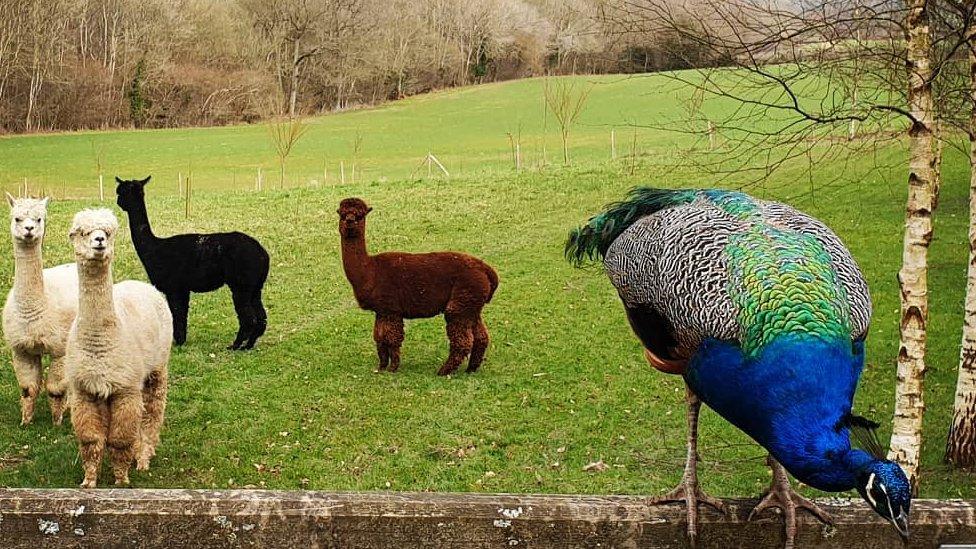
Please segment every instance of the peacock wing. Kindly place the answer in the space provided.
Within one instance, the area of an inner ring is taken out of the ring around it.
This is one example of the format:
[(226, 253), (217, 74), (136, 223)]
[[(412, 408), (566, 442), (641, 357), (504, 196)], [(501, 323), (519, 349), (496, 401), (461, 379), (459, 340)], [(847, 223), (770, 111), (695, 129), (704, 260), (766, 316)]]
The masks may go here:
[(770, 224), (781, 226), (811, 237), (817, 240), (830, 257), (829, 266), (846, 295), (850, 318), (851, 335), (852, 341), (862, 341), (866, 338), (872, 313), (872, 305), (867, 283), (856, 261), (837, 235), (822, 222), (786, 204), (771, 202), (762, 202), (762, 208), (764, 216)]
[(605, 268), (625, 307), (632, 327), (645, 346), (661, 358), (689, 358), (704, 339), (710, 337), (730, 341), (737, 341), (741, 334), (736, 311), (728, 290), (728, 270), (725, 250), (731, 236), (742, 231), (742, 223), (729, 216), (705, 198), (701, 197), (691, 202), (672, 206), (637, 220), (612, 242), (604, 258)]

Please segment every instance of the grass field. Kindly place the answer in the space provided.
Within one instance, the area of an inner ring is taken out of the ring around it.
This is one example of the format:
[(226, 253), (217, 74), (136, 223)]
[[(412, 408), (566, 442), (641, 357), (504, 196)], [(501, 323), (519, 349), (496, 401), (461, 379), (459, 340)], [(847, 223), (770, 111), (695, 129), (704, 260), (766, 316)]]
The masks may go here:
[[(522, 161), (526, 167), (541, 164), (545, 147), (547, 161), (561, 163), (560, 143), (552, 115), (543, 114), (543, 79), (532, 79), (435, 93), (392, 103), (378, 108), (308, 119), (308, 131), (298, 143), (287, 164), (285, 187), (339, 183), (341, 161), (346, 182), (356, 181), (405, 179), (413, 174), (426, 175), (426, 167), (420, 167), (428, 152), (433, 153), (454, 176), (472, 176), (512, 167), (509, 133), (521, 136)], [(31, 189), (47, 189), (56, 196), (97, 197), (98, 187), (96, 153), (100, 154), (106, 177), (154, 175), (159, 193), (178, 193), (178, 177), (192, 172), (196, 189), (254, 189), (258, 168), (262, 169), (265, 186), (279, 187), (278, 165), (267, 124), (252, 126), (38, 135), (0, 140), (0, 185), (13, 191), (26, 178)], [(591, 89), (588, 105), (572, 135), (573, 159), (582, 163), (609, 159), (613, 129), (619, 157), (630, 154), (634, 144), (634, 131), (628, 124), (658, 122), (681, 117), (683, 92), (673, 82), (661, 77), (580, 77), (578, 89)], [(676, 146), (675, 136), (658, 130), (639, 129), (636, 136), (638, 153), (660, 154)]]
[[(45, 250), (47, 265), (70, 260), (66, 228), (73, 211), (93, 204), (91, 138), (106, 144), (107, 175), (154, 175), (148, 206), (157, 234), (242, 229), (262, 240), (273, 256), (266, 293), (270, 329), (253, 353), (224, 352), (237, 327), (228, 290), (193, 296), (188, 345), (175, 349), (171, 363), (171, 392), (161, 447), (151, 472), (132, 474), (136, 487), (220, 487), (656, 494), (670, 487), (679, 479), (684, 457), (683, 385), (679, 378), (654, 372), (644, 361), (612, 288), (599, 268), (575, 270), (561, 258), (566, 232), (635, 184), (709, 186), (709, 182), (687, 169), (663, 175), (661, 157), (686, 144), (664, 132), (641, 131), (642, 160), (633, 175), (625, 159), (609, 163), (609, 125), (680, 116), (680, 98), (663, 78), (603, 79), (594, 89), (574, 146), (575, 165), (512, 173), (505, 134), (523, 119), (523, 145), (530, 155), (540, 153), (541, 117), (539, 81), (524, 81), (439, 93), (371, 110), (318, 118), (297, 152), (290, 172), (307, 174), (291, 188), (257, 193), (243, 179), (259, 164), (272, 167), (266, 128), (250, 127), (35, 136), (0, 139), (0, 176), (11, 190), (25, 174), (41, 189), (64, 177), (67, 194), (89, 198), (54, 202)], [(440, 378), (433, 375), (448, 351), (440, 319), (409, 322), (400, 372), (376, 375), (371, 314), (358, 310), (340, 264), (335, 209), (341, 197), (362, 196), (374, 207), (368, 234), (371, 251), (457, 249), (480, 255), (499, 270), (501, 287), (484, 315), (493, 339), (486, 364), (477, 374)], [(895, 274), (899, 266), (905, 192), (902, 172), (846, 174), (853, 183), (811, 190), (808, 179), (780, 173), (753, 191), (769, 198), (783, 198), (825, 220), (847, 242), (870, 280), (876, 311), (856, 410), (885, 424), (892, 415), (898, 300)], [(963, 156), (950, 151), (932, 248), (930, 350), (922, 496), (976, 497), (973, 477), (945, 470), (940, 463), (954, 388), (966, 263), (967, 171)], [(33, 426), (20, 429), (16, 384), (5, 352), (0, 367), (0, 486), (75, 486), (82, 476), (70, 427), (53, 428), (44, 402)], [(703, 487), (722, 495), (751, 495), (764, 489), (769, 479), (762, 451), (713, 413), (704, 412), (701, 441)], [(364, 137), (361, 161), (369, 176), (354, 184), (307, 186), (323, 162), (346, 158), (357, 131)], [(407, 178), (429, 148), (461, 175), (448, 180)], [(188, 220), (176, 192), (176, 171), (191, 157), (197, 186)], [(146, 278), (127, 237), (117, 246), (116, 279)], [(815, 165), (810, 180), (834, 180), (846, 166)], [(13, 279), (9, 243), (0, 257), (0, 281)], [(601, 458), (610, 469), (588, 474), (582, 467)], [(549, 155), (555, 157), (558, 142), (550, 125)], [(901, 153), (888, 149), (882, 153), (896, 166)]]

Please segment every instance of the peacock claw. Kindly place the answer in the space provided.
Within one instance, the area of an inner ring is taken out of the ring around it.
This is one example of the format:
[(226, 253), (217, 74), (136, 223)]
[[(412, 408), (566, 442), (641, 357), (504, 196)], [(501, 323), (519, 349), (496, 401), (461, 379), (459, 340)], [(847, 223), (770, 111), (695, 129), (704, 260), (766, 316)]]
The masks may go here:
[(698, 534), (698, 504), (704, 504), (713, 508), (724, 515), (727, 514), (726, 505), (722, 500), (705, 494), (699, 487), (695, 477), (689, 478), (685, 477), (680, 484), (668, 493), (661, 496), (646, 499), (646, 505), (658, 505), (679, 502), (685, 503), (687, 511), (687, 532), (690, 547), (695, 547)]
[(705, 504), (724, 514), (727, 512), (725, 502), (718, 498), (713, 497), (706, 494), (697, 487), (689, 491), (688, 484), (684, 482), (668, 493), (657, 497), (648, 498), (647, 505), (657, 505), (678, 502), (684, 502), (690, 505), (692, 502)]
[(771, 457), (767, 457), (767, 461), (773, 472), (773, 478), (770, 488), (749, 514), (747, 521), (751, 521), (765, 510), (772, 508), (778, 508), (784, 513), (785, 529), (786, 538), (784, 548), (791, 549), (795, 548), (795, 539), (797, 531), (797, 509), (805, 509), (827, 525), (832, 524), (832, 517), (812, 501), (802, 496), (791, 488), (785, 469)]

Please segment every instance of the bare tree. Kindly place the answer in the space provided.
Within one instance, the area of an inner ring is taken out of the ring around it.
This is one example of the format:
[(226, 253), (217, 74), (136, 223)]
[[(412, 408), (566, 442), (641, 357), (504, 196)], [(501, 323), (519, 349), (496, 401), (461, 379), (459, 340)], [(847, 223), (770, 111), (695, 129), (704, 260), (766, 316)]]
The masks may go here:
[(293, 151), (294, 147), (304, 134), (308, 131), (308, 127), (302, 118), (288, 118), (269, 122), (268, 127), (273, 148), (278, 159), (279, 167), (279, 188), (284, 188), (285, 180), (285, 167), (287, 159)]
[(569, 164), (569, 146), (568, 146), (570, 131), (582, 112), (592, 87), (581, 83), (574, 79), (561, 78), (557, 79), (546, 78), (543, 85), (543, 91), (546, 105), (553, 115), (559, 127), (564, 164)]
[(935, 113), (933, 91), (932, 40), (926, 0), (911, 0), (905, 23), (907, 51), (906, 57), (909, 75), (908, 102), (911, 117), (909, 157), (908, 196), (902, 265), (898, 276), (901, 292), (900, 347), (898, 357), (895, 411), (889, 458), (900, 462), (917, 492), (921, 446), (922, 418), (924, 410), (923, 383), (925, 373), (926, 325), (928, 317), (927, 254), (932, 237), (932, 217), (937, 195), (937, 147), (934, 133)]

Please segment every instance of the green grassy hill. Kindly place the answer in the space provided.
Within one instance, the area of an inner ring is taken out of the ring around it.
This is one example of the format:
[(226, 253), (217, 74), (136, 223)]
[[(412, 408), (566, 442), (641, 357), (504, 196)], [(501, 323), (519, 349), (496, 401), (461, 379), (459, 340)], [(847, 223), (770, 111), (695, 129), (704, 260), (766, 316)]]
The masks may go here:
[[(341, 162), (347, 183), (352, 182), (354, 164), (356, 181), (404, 179), (415, 173), (426, 176), (426, 167), (418, 169), (428, 152), (433, 153), (453, 175), (473, 175), (512, 167), (510, 134), (520, 138), (524, 166), (536, 166), (542, 162), (544, 145), (548, 162), (562, 163), (555, 120), (544, 112), (543, 79), (531, 79), (441, 92), (418, 96), (376, 108), (308, 119), (308, 131), (296, 146), (286, 168), (286, 187), (339, 182)], [(13, 190), (27, 178), (30, 188), (47, 189), (58, 196), (65, 188), (70, 196), (98, 196), (96, 155), (100, 153), (105, 177), (153, 175), (159, 185), (157, 192), (177, 193), (179, 175), (192, 171), (195, 189), (254, 189), (258, 168), (263, 169), (265, 185), (279, 186), (277, 161), (267, 123), (248, 126), (117, 132), (89, 132), (0, 138), (0, 186)], [(606, 161), (610, 158), (611, 132), (614, 128), (619, 157), (632, 152), (635, 131), (628, 125), (665, 121), (681, 114), (681, 98), (687, 96), (665, 77), (581, 77), (577, 88), (592, 90), (586, 107), (570, 139), (574, 161)], [(660, 153), (675, 145), (675, 135), (645, 129), (637, 131), (637, 150), (645, 154)]]
[[(639, 161), (632, 171), (629, 158), (609, 162), (610, 128), (616, 126), (619, 155), (627, 155), (633, 132), (625, 123), (650, 124), (681, 117), (682, 94), (664, 77), (595, 78), (591, 99), (573, 138), (573, 167), (550, 166), (513, 174), (506, 135), (521, 126), (524, 158), (533, 169), (542, 160), (542, 82), (530, 80), (438, 93), (372, 109), (316, 118), (289, 165), (287, 189), (251, 192), (256, 166), (274, 170), (266, 126), (31, 136), (0, 139), (0, 180), (12, 191), (25, 175), (35, 188), (63, 189), (80, 199), (54, 202), (45, 248), (47, 265), (70, 260), (66, 229), (73, 211), (97, 203), (91, 140), (105, 149), (106, 175), (153, 176), (148, 206), (157, 234), (242, 229), (256, 236), (270, 251), (273, 269), (265, 291), (270, 329), (253, 353), (223, 351), (237, 330), (228, 290), (193, 296), (188, 345), (173, 351), (168, 419), (152, 472), (131, 475), (137, 487), (234, 487), (525, 492), (660, 493), (678, 481), (685, 455), (682, 380), (649, 369), (611, 286), (599, 268), (574, 270), (561, 257), (566, 232), (634, 185), (706, 186), (712, 183), (693, 170), (666, 170), (666, 158), (691, 142), (662, 131), (638, 130)], [(502, 285), (484, 314), (493, 339), (486, 364), (477, 374), (444, 379), (433, 375), (448, 352), (443, 322), (436, 319), (409, 322), (400, 373), (376, 374), (371, 314), (358, 310), (340, 265), (335, 210), (339, 199), (360, 195), (374, 207), (368, 234), (371, 251), (456, 249), (478, 254), (498, 269)], [(875, 158), (852, 166), (823, 163), (776, 174), (752, 192), (786, 200), (825, 220), (849, 245), (869, 279), (876, 307), (866, 366), (856, 410), (883, 423), (891, 420), (897, 346), (898, 295), (895, 274), (899, 266), (905, 192), (903, 170), (871, 171)], [(948, 158), (932, 251), (930, 361), (922, 496), (976, 497), (973, 478), (946, 470), (940, 463), (954, 389), (966, 262), (967, 171), (963, 157), (953, 151)], [(6, 351), (0, 363), (0, 486), (74, 486), (82, 477), (71, 427), (52, 428), (44, 401), (31, 428), (19, 428), (18, 392)], [(701, 438), (703, 487), (724, 496), (760, 493), (769, 480), (762, 450), (711, 412), (704, 413)], [(115, 278), (146, 278), (127, 236), (119, 244)], [(448, 165), (452, 178), (408, 178), (429, 149)], [(192, 163), (196, 189), (189, 219), (176, 192), (176, 174)], [(334, 173), (340, 159), (349, 168), (357, 134), (362, 137), (358, 181), (337, 186)], [(0, 253), (0, 281), (13, 279), (10, 246)], [(558, 157), (558, 141), (550, 119), (547, 144), (550, 161)], [(902, 152), (882, 149), (883, 163), (898, 167)], [(587, 474), (583, 466), (601, 458), (610, 468)], [(843, 175), (845, 184), (816, 185)], [(323, 164), (328, 164), (329, 181), (319, 180)]]

